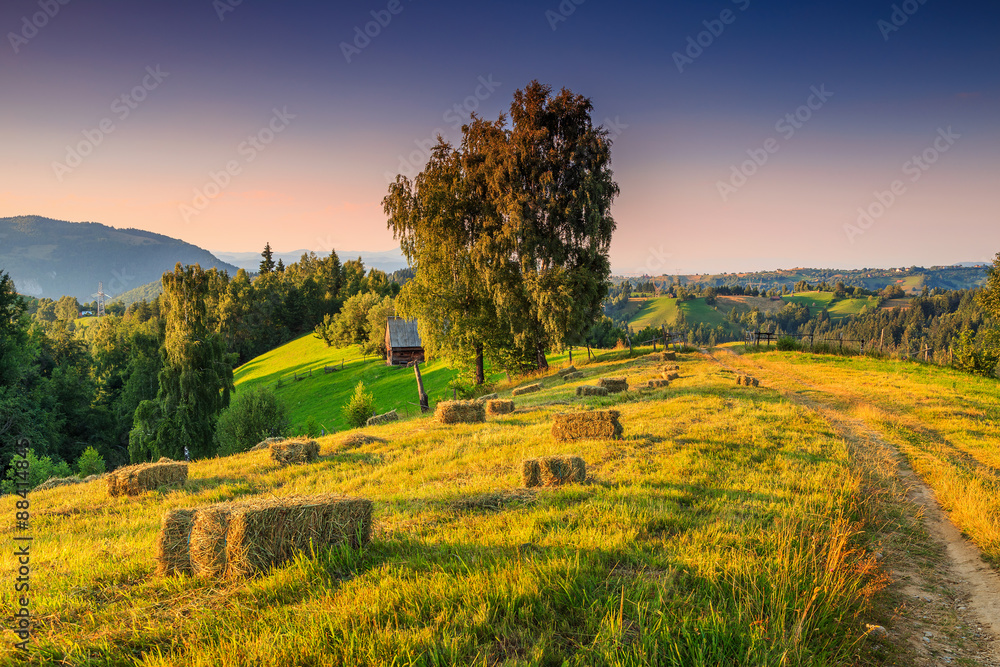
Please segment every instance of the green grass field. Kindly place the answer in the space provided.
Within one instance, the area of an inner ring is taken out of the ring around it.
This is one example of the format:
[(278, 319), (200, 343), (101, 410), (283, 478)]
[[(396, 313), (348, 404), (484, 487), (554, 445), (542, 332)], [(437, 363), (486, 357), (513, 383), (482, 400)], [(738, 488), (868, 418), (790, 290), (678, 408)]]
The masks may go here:
[(634, 302), (639, 306), (628, 322), (633, 329), (638, 330), (651, 326), (671, 326), (675, 321), (677, 313), (677, 298), (659, 297)]
[[(946, 370), (903, 363), (776, 352), (741, 355), (719, 350), (717, 359), (696, 353), (680, 354), (681, 377), (665, 389), (635, 389), (660, 373), (661, 361), (650, 355), (604, 352), (593, 363), (575, 359), (584, 380), (566, 384), (553, 373), (499, 385), (504, 396), (518, 383), (542, 382), (543, 391), (516, 398), (517, 412), (479, 424), (443, 426), (429, 415), (363, 431), (384, 440), (346, 449), (339, 434), (321, 438), (321, 459), (312, 465), (280, 467), (263, 451), (193, 462), (187, 484), (131, 498), (109, 498), (101, 481), (31, 494), (34, 640), (28, 655), (15, 655), (11, 640), (0, 644), (0, 664), (147, 665), (638, 665), (891, 664), (908, 650), (906, 642), (891, 650), (863, 639), (865, 623), (891, 624), (898, 603), (884, 573), (926, 552), (914, 509), (892, 500), (906, 491), (854, 438), (844, 437), (841, 419), (861, 420), (899, 446), (973, 539), (995, 554), (1000, 501), (995, 479), (998, 402), (995, 383)], [(376, 505), (373, 541), (356, 551), (340, 548), (309, 553), (250, 581), (156, 576), (153, 543), (165, 510), (233, 500), (331, 492), (371, 498)], [(557, 443), (550, 434), (552, 413), (595, 408), (620, 410), (625, 439)], [(520, 460), (547, 454), (576, 454), (588, 461), (588, 483), (541, 490), (520, 489)], [(290, 364), (299, 370), (350, 352), (318, 351), (302, 339), (240, 370), (243, 382), (272, 380)], [(576, 399), (575, 386), (611, 375), (627, 377), (633, 391), (602, 398)], [(14, 532), (14, 498), (1, 498), (0, 531)], [(752, 372), (763, 380), (760, 390), (735, 386), (735, 372)], [(330, 390), (315, 375), (293, 385), (323, 395)], [(0, 560), (0, 579), (13, 580), (12, 559)], [(12, 609), (13, 588), (3, 586), (0, 604)]]
[(810, 291), (812, 292), (799, 292), (794, 295), (786, 295), (782, 297), (785, 301), (802, 305), (810, 308), (810, 316), (814, 317), (820, 312), (827, 309), (834, 299), (834, 294), (830, 292)]
[(879, 301), (877, 297), (871, 297), (867, 298), (856, 298), (838, 299), (834, 300), (827, 310), (832, 320), (837, 320), (854, 315), (859, 314), (866, 306), (870, 309), (875, 309)]
[[(402, 417), (419, 414), (418, 396), (413, 368), (387, 366), (381, 358), (369, 356), (365, 360), (358, 345), (345, 348), (327, 348), (323, 341), (311, 334), (307, 334), (256, 358), (235, 370), (234, 377), (237, 389), (263, 384), (270, 385), (288, 406), (293, 429), (302, 429), (310, 417), (327, 432), (336, 432), (348, 427), (341, 412), (360, 380), (375, 397), (377, 412), (382, 413), (395, 409)], [(451, 397), (452, 393), (448, 383), (460, 374), (438, 360), (421, 365), (424, 387), (432, 402)], [(340, 369), (343, 361), (343, 370), (325, 373), (324, 366)]]

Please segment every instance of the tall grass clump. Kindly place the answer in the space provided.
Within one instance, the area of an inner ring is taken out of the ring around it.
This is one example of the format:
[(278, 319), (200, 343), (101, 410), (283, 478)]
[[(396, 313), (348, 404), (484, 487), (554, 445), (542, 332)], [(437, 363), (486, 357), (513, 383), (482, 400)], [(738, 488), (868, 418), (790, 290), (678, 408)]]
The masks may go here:
[(368, 419), (376, 413), (374, 395), (365, 391), (365, 387), (363, 382), (358, 382), (353, 395), (349, 401), (343, 408), (342, 412), (345, 419), (352, 428), (357, 428), (365, 425)]

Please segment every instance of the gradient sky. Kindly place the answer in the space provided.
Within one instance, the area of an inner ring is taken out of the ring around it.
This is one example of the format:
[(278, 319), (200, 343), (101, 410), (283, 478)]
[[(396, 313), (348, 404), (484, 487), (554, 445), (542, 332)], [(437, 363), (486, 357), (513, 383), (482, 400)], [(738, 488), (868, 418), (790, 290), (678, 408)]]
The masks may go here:
[[(616, 273), (694, 273), (817, 266), (847, 268), (944, 264), (991, 259), (1000, 248), (1000, 212), (996, 199), (1000, 143), (1000, 5), (966, 0), (799, 2), (736, 0), (625, 3), (596, 0), (474, 3), (408, 0), (325, 3), (248, 0), (6, 0), (0, 9), (0, 147), (0, 217), (29, 214), (153, 230), (218, 251), (258, 251), (268, 240), (276, 250), (384, 250), (396, 247), (380, 205), (389, 175), (420, 167), (436, 132), (458, 140), (455, 106), (493, 118), (508, 109), (513, 92), (533, 79), (591, 97), (595, 119), (613, 131), (613, 168), (622, 193), (612, 211), (619, 226), (611, 249)], [(349, 62), (342, 49), (373, 19), (372, 12), (392, 19)], [(859, 208), (877, 215), (859, 222)], [(719, 183), (734, 186), (723, 198)]]

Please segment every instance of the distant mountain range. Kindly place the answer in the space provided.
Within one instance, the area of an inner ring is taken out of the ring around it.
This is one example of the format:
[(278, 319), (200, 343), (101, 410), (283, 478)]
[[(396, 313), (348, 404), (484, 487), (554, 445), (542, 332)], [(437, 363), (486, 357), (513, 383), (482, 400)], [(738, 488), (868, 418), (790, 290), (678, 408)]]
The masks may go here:
[(142, 285), (159, 280), (164, 272), (173, 270), (176, 263), (199, 264), (205, 269), (213, 267), (235, 274), (237, 267), (218, 259), (208, 251), (186, 242), (159, 234), (132, 228), (119, 229), (94, 222), (67, 222), (36, 216), (0, 218), (0, 268), (11, 276), (19, 293), (56, 299), (64, 295), (74, 296), (82, 302), (92, 301), (101, 281), (106, 294), (112, 297)]
[[(406, 260), (398, 248), (393, 250), (377, 252), (361, 251), (336, 251), (341, 262), (361, 258), (366, 268), (376, 268), (389, 273), (408, 267)], [(220, 259), (251, 272), (257, 272), (262, 259), (261, 252), (235, 252), (213, 251), (214, 255)], [(302, 249), (288, 252), (273, 252), (273, 261), (277, 262), (279, 257), (286, 266), (299, 261), (302, 255), (311, 251)], [(328, 256), (330, 251), (313, 251), (319, 256)]]

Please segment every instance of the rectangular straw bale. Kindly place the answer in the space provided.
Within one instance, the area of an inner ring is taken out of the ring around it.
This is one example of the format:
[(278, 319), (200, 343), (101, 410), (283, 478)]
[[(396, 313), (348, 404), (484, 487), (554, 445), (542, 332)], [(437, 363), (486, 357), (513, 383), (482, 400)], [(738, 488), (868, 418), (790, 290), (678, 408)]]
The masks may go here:
[(743, 385), (744, 380), (744, 376), (740, 375), (739, 374), (736, 378), (736, 384), (739, 385)]
[(228, 535), (225, 546), (226, 576), (250, 576), (264, 572), (291, 559), (297, 553), (345, 543), (355, 548), (370, 541), (372, 526), (372, 500), (328, 494), (307, 497), (291, 497), (244, 504), (234, 510), (229, 520)]
[(280, 442), (275, 442), (270, 445), (271, 458), (276, 461), (284, 465), (309, 463), (317, 460), (319, 453), (319, 444), (314, 440), (303, 441), (299, 440), (287, 440)]
[(562, 376), (576, 372), (578, 371), (572, 364), (568, 367), (560, 370), (559, 369), (558, 374)]
[(485, 406), (481, 401), (469, 400), (467, 401), (443, 401), (438, 403), (435, 412), (435, 417), (441, 424), (466, 423), (473, 423), (484, 422), (486, 418), (486, 411)]
[(489, 401), (499, 399), (499, 395), (496, 393), (492, 393), (479, 397), (477, 400), (481, 402), (486, 403)]
[(192, 572), (197, 576), (220, 577), (225, 574), (227, 565), (227, 541), (231, 516), (237, 504), (220, 504), (198, 509), (195, 513), (190, 535), (189, 550)]
[(662, 361), (676, 361), (676, 352), (672, 351), (667, 351), (662, 353)]
[(671, 372), (667, 373), (662, 373), (661, 376), (664, 380), (671, 381), (679, 378), (679, 374), (676, 372)]
[(628, 385), (626, 377), (608, 377), (598, 379), (598, 386), (603, 387), (610, 393), (616, 393), (626, 391), (628, 390)]
[(586, 465), (583, 459), (577, 456), (549, 456), (535, 459), (527, 459), (522, 462), (522, 482), (525, 487), (546, 486), (555, 486), (568, 483), (583, 483), (586, 478)]
[(511, 392), (512, 396), (517, 396), (525, 394), (537, 392), (542, 389), (542, 385), (538, 383), (527, 385), (515, 389)]
[(395, 409), (388, 412), (370, 417), (366, 422), (366, 426), (371, 426), (384, 424), (394, 422), (399, 420), (399, 416)]
[(653, 379), (648, 381), (648, 388), (659, 388), (668, 387), (670, 383), (670, 379)]
[(618, 420), (620, 413), (616, 410), (593, 410), (585, 412), (563, 413), (553, 415), (552, 436), (559, 441), (570, 441), (582, 439), (616, 439), (621, 437), (624, 429)]
[(515, 410), (514, 401), (510, 400), (491, 400), (485, 403), (485, 406), (487, 414), (492, 415), (500, 415), (512, 413)]
[(670, 365), (665, 365), (661, 367), (661, 371), (667, 372), (672, 371), (679, 371), (681, 367), (677, 364), (668, 364)]
[(167, 485), (178, 484), (183, 484), (187, 481), (188, 471), (188, 464), (181, 462), (171, 462), (169, 463), (150, 463), (140, 464), (119, 468), (108, 474), (107, 479), (109, 495), (114, 496), (128, 495), (132, 496)]
[(750, 382), (751, 382), (753, 387), (758, 387), (759, 385), (759, 380), (756, 378), (750, 378)]
[(160, 532), (157, 537), (156, 548), (157, 574), (162, 576), (186, 573), (190, 574), (192, 570), (189, 547), (189, 542), (196, 512), (196, 509), (174, 509), (166, 512), (163, 517)]
[(563, 380), (567, 382), (575, 381), (583, 378), (584, 374), (578, 371), (577, 372), (567, 373), (562, 375)]
[(597, 386), (586, 385), (576, 387), (576, 397), (587, 396), (607, 396), (609, 392), (606, 388)]

